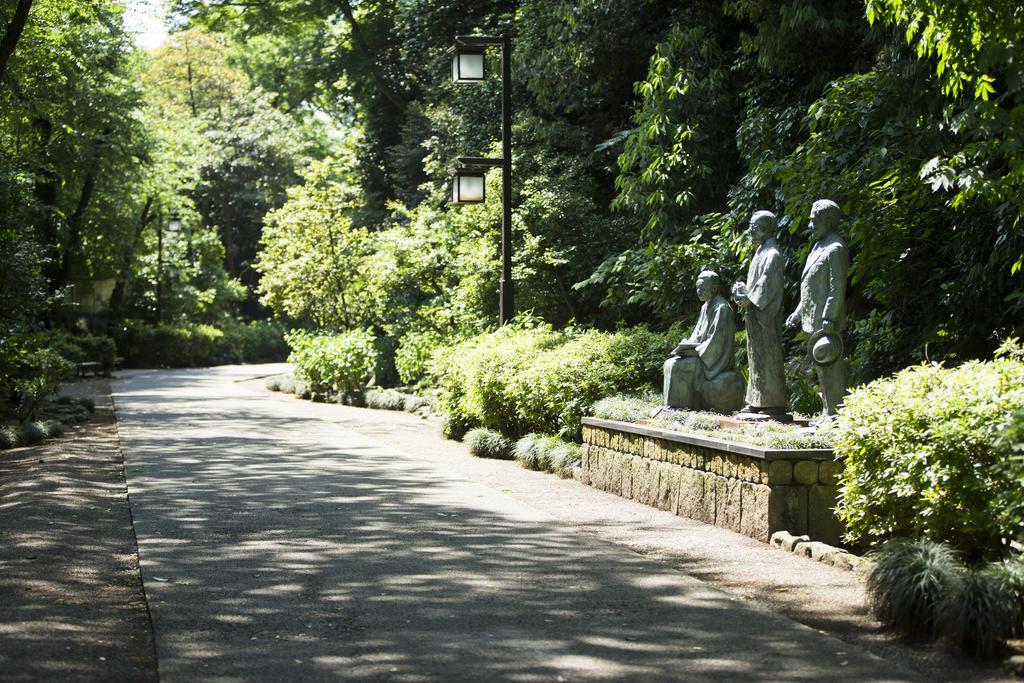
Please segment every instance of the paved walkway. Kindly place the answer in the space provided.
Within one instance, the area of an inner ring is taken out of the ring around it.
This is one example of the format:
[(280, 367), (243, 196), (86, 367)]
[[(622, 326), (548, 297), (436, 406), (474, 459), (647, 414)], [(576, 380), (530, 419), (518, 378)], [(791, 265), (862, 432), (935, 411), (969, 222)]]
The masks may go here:
[(411, 448), (400, 449), (344, 427), (325, 416), (332, 407), (282, 399), (236, 381), (254, 375), (252, 366), (208, 370), (140, 372), (115, 381), (114, 390), (145, 587), (153, 618), (161, 681), (393, 680), (398, 681), (715, 680), (874, 681), (915, 679), (898, 666), (773, 613), (757, 609), (703, 582), (590, 533), (581, 533), (503, 490), (463, 478), (448, 459), (431, 459)]

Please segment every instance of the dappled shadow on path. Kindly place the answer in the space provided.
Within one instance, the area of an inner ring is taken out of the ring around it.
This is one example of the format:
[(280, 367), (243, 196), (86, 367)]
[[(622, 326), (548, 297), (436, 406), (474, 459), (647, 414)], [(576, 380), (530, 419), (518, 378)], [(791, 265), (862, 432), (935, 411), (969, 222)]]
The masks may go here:
[(162, 680), (551, 680), (564, 679), (665, 680), (906, 680), (877, 661), (781, 617), (750, 608), (692, 579), (617, 547), (567, 529), (495, 490), (461, 481), (453, 474), (304, 413), (301, 403), (292, 407), (226, 384), (210, 373), (180, 372), (124, 380), (116, 389), (146, 590), (154, 616)]
[(136, 564), (136, 549), (125, 492), (122, 465), (109, 397), (98, 396), (97, 416), (91, 423), (73, 427), (67, 437), (43, 445), (0, 452), (0, 681), (104, 681), (145, 682), (157, 680), (152, 635)]

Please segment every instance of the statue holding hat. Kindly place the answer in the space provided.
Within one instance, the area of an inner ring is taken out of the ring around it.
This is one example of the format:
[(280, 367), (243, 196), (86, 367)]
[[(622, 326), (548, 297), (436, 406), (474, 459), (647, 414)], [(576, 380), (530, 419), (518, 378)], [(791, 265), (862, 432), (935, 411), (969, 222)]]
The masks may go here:
[(745, 403), (741, 417), (786, 419), (788, 404), (784, 369), (784, 357), (781, 337), (783, 324), (783, 272), (785, 263), (775, 239), (777, 219), (771, 211), (757, 211), (751, 218), (749, 225), (749, 236), (756, 249), (749, 266), (747, 280), (735, 283), (731, 291), (737, 303), (745, 311), (747, 351), (749, 369)]
[(715, 271), (705, 270), (697, 278), (697, 296), (703, 303), (697, 323), (691, 335), (679, 343), (672, 352), (673, 356), (664, 363), (664, 404), (670, 408), (700, 410), (709, 409), (725, 413), (734, 411), (742, 405), (744, 390), (743, 376), (734, 368), (734, 311), (722, 293), (720, 277)]
[(786, 327), (795, 327), (798, 323), (809, 336), (808, 354), (815, 367), (826, 414), (834, 416), (846, 390), (846, 364), (843, 358), (843, 343), (842, 336), (845, 326), (845, 302), (849, 256), (847, 246), (838, 232), (840, 209), (832, 200), (822, 199), (814, 203), (811, 211), (809, 228), (815, 241), (807, 258), (800, 283), (800, 300), (796, 309), (786, 320)]

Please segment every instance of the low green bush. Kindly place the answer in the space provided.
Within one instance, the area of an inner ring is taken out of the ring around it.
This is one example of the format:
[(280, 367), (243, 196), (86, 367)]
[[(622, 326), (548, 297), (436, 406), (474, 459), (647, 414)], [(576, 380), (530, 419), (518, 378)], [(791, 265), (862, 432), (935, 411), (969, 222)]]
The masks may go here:
[(2, 380), (6, 392), (13, 397), (16, 416), (22, 421), (28, 421), (35, 417), (43, 401), (58, 390), (61, 383), (74, 377), (74, 365), (55, 351), (45, 348), (20, 353), (13, 373)]
[(308, 386), (314, 396), (349, 396), (361, 392), (371, 378), (376, 361), (373, 333), (368, 330), (355, 330), (344, 333), (315, 335), (302, 331), (296, 331), (289, 334), (287, 340), (292, 350), (288, 360), (295, 365), (295, 377)]
[(952, 368), (932, 364), (913, 367), (850, 392), (835, 426), (836, 454), (846, 459), (837, 512), (847, 529), (848, 541), (867, 543), (891, 537), (922, 538), (949, 543), (971, 563), (1005, 557), (1009, 548), (1004, 539), (1021, 540), (1024, 535), (1024, 465), (1012, 449), (1013, 438), (1004, 436), (1015, 428), (1015, 416), (1024, 413), (1024, 363), (1020, 346), (1010, 341), (991, 362), (974, 361)]
[(460, 342), (435, 354), (430, 376), (439, 389), (439, 409), (445, 417), (448, 433), (455, 434), (479, 426), (495, 429), (513, 438), (533, 432), (557, 434), (567, 439), (579, 440), (582, 417), (590, 412), (595, 402), (609, 395), (646, 386), (659, 377), (666, 354), (678, 340), (679, 330), (656, 334), (645, 327), (623, 329), (612, 333), (572, 328), (560, 331), (526, 320), (507, 325), (495, 331)]
[(497, 431), (484, 428), (477, 428), (465, 433), (464, 441), (473, 455), (478, 457), (496, 459), (511, 459), (515, 443)]
[(514, 457), (524, 468), (554, 473), (564, 478), (571, 478), (573, 469), (581, 464), (582, 456), (582, 448), (579, 444), (567, 442), (556, 436), (537, 434), (529, 434), (515, 442)]

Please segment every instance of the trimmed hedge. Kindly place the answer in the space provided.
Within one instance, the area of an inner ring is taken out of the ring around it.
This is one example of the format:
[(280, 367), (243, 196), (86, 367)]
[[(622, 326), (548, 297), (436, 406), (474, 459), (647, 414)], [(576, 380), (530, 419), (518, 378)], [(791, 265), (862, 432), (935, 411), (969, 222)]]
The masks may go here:
[(933, 364), (914, 367), (856, 389), (847, 398), (836, 425), (836, 452), (846, 460), (837, 512), (848, 529), (847, 540), (863, 543), (897, 536), (948, 543), (970, 562), (1003, 558), (1009, 551), (1004, 539), (1024, 540), (1024, 468), (1013, 439), (1005, 436), (1019, 428), (1020, 416), (1024, 416), (1024, 351), (1015, 341), (1005, 344), (992, 362), (971, 361), (953, 369)]
[(288, 353), (283, 326), (275, 321), (229, 322), (220, 327), (198, 324), (152, 326), (136, 319), (124, 322), (114, 333), (118, 350), (125, 358), (127, 367), (191, 367), (246, 363), (275, 362), (284, 360)]
[(680, 335), (678, 328), (659, 334), (642, 326), (611, 332), (574, 328), (556, 332), (549, 327), (513, 323), (495, 331), (463, 341), (437, 353), (431, 371), (431, 378), (439, 389), (439, 407), (446, 420), (446, 433), (456, 439), (473, 427), (487, 427), (514, 438), (533, 432), (556, 434), (568, 440), (578, 440), (581, 432), (581, 418), (589, 412), (596, 401), (611, 394), (638, 389), (659, 380), (663, 362)]

